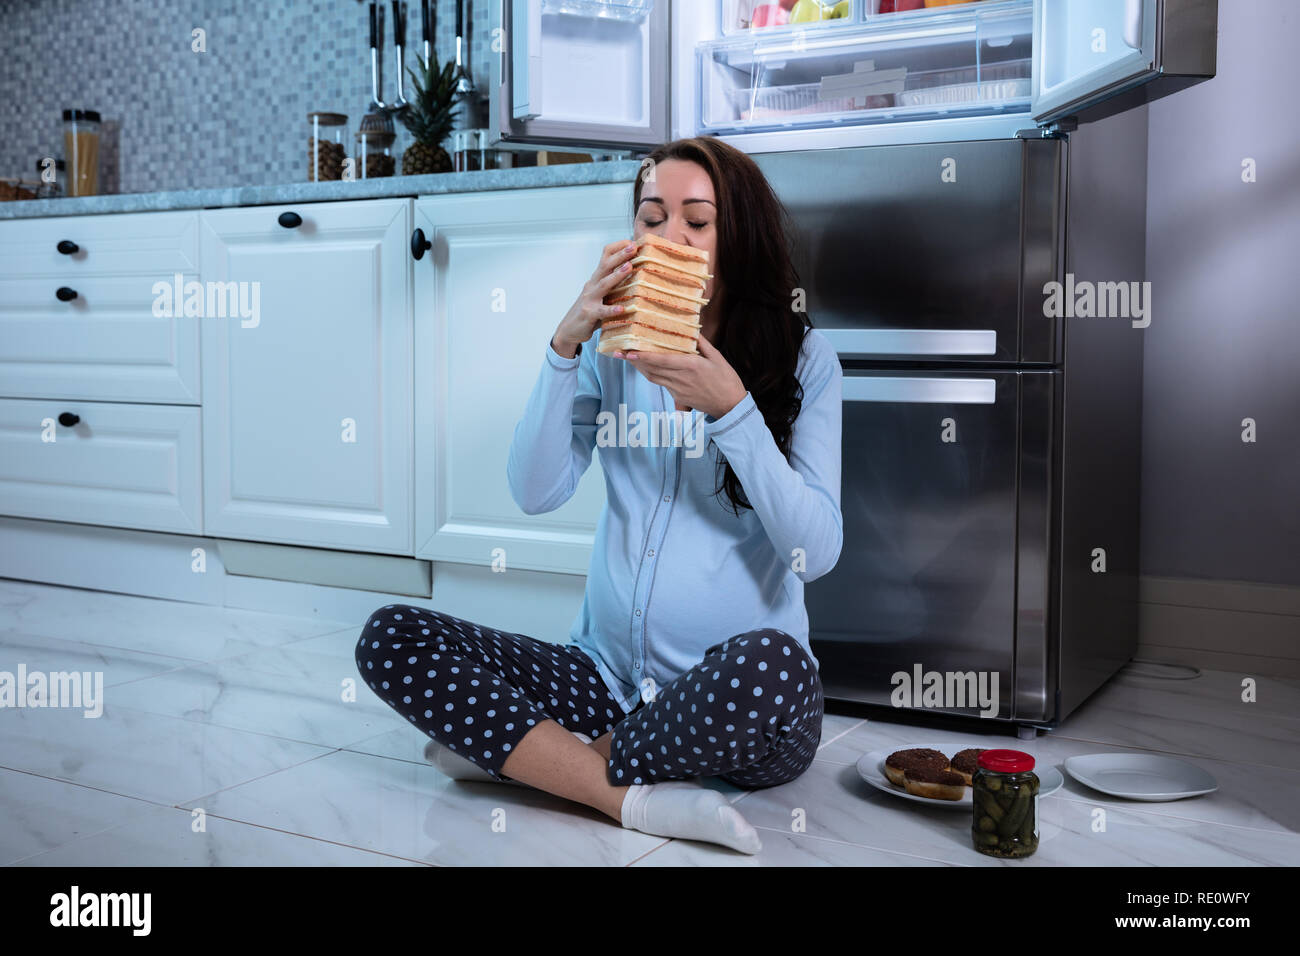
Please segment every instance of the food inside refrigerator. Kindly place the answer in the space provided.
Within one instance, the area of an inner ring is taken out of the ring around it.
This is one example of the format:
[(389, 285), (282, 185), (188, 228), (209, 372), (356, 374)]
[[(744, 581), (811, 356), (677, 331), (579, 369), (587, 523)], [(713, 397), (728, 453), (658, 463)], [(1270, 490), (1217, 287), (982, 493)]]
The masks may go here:
[(756, 31), (701, 43), (698, 48), (700, 128), (718, 132), (905, 121), (932, 115), (978, 115), (1027, 110), (1030, 96), (1033, 17), (1033, 0), (985, 0), (948, 6), (917, 17), (870, 16), (880, 8), (877, 0), (867, 0), (868, 19), (848, 30), (797, 34)]
[(859, 6), (864, 0), (775, 0), (718, 0), (720, 23), (724, 34), (753, 30), (783, 27), (800, 28), (845, 25), (860, 21)]

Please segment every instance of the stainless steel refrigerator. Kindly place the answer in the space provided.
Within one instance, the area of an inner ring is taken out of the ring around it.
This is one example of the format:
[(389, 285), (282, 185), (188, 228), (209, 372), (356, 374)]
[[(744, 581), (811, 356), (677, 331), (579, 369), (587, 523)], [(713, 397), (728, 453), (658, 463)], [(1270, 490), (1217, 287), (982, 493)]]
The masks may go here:
[[(1136, 646), (1143, 335), (1150, 301), (1143, 297), (1147, 126), (1142, 112), (1121, 114), (1064, 136), (764, 154), (755, 157), (792, 214), (796, 262), (814, 323), (837, 347), (844, 370), (842, 501), (845, 543), (836, 569), (804, 588), (812, 642), (828, 699), (988, 716), (1024, 727), (1053, 727), (1131, 657)], [(997, 708), (978, 704), (966, 673), (982, 679)], [(941, 679), (944, 695), (928, 698), (920, 691)], [(1065, 307), (1081, 304), (1084, 289), (1093, 289), (1093, 309)], [(1059, 310), (1049, 294), (1054, 280), (1062, 285)], [(947, 691), (966, 689), (965, 705)]]
[[(753, 154), (792, 215), (792, 246), (812, 321), (836, 346), (844, 369), (842, 503), (846, 541), (837, 567), (805, 589), (811, 637), (828, 699), (969, 715), (1013, 723), (1025, 734), (1059, 723), (1131, 657), (1136, 645), (1143, 322), (1152, 319), (1145, 287), (1146, 102), (1214, 76), (1218, 10), (1215, 0), (991, 0), (909, 11), (875, 0), (850, 0), (847, 16), (824, 24), (764, 26), (752, 0), (511, 0), (495, 6), (503, 53), (493, 64), (492, 121), (497, 142), (640, 150), (679, 136), (714, 134)], [(993, 707), (924, 690), (976, 690), (962, 676), (984, 677)]]

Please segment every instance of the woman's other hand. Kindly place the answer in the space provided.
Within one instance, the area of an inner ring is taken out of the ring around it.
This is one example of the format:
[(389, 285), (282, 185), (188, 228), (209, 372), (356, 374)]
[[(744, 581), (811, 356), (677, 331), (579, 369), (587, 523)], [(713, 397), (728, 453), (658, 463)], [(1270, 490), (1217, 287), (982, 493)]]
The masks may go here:
[(697, 338), (698, 355), (683, 353), (660, 353), (635, 350), (613, 352), (614, 357), (627, 359), (651, 382), (666, 387), (673, 396), (678, 407), (687, 410), (697, 409), (717, 419), (729, 412), (745, 397), (747, 391), (738, 374), (715, 347), (701, 334)]
[(605, 247), (598, 265), (577, 299), (557, 328), (551, 342), (552, 348), (560, 355), (569, 358), (575, 357), (578, 346), (588, 340), (602, 320), (621, 313), (624, 308), (620, 305), (605, 305), (603, 300), (615, 287), (625, 280), (631, 269), (629, 262), (634, 256), (636, 246), (632, 240), (618, 240)]

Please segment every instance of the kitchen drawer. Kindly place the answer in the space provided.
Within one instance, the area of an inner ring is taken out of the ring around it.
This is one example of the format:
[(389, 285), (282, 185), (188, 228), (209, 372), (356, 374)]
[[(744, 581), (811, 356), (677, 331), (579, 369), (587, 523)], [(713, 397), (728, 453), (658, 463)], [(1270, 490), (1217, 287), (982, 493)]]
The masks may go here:
[[(175, 276), (138, 275), (19, 278), (0, 278), (0, 397), (200, 404), (199, 318), (172, 316), (173, 308), (153, 291), (156, 282), (174, 288)], [(62, 302), (57, 295), (59, 289), (75, 291), (77, 297)], [(194, 272), (180, 273), (183, 283), (198, 278)], [(155, 297), (164, 315), (154, 315)]]
[[(180, 406), (0, 399), (0, 513), (5, 515), (168, 532), (201, 533), (200, 408)], [(58, 422), (67, 412), (80, 418), (69, 427)]]
[[(0, 221), (0, 278), (48, 276), (71, 280), (90, 275), (131, 275), (152, 276), (151, 281), (170, 279), (175, 272), (192, 273), (198, 270), (198, 211), (80, 216)], [(77, 249), (69, 255), (59, 252), (59, 244), (72, 243)]]

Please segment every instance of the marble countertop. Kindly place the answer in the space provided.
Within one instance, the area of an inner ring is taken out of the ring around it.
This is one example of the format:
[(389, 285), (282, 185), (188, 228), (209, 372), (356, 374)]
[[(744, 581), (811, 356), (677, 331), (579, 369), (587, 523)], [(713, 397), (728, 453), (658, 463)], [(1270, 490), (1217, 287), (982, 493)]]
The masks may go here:
[(176, 210), (429, 195), (449, 193), (622, 182), (633, 182), (641, 165), (640, 160), (619, 160), (599, 162), (369, 179), (346, 182), (308, 182), (124, 194), (84, 197), (0, 202), (0, 220), (130, 212)]

